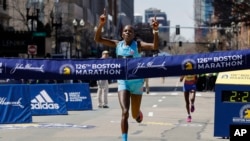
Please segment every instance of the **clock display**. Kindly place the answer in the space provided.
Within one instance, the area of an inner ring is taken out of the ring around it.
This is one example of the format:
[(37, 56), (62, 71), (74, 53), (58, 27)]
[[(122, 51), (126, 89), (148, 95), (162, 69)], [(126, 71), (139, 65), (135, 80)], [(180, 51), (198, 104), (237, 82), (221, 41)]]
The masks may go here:
[(242, 103), (246, 102), (250, 102), (250, 91), (246, 91), (230, 90), (224, 90), (226, 91), (222, 91), (221, 94), (222, 98), (222, 102), (244, 102)]

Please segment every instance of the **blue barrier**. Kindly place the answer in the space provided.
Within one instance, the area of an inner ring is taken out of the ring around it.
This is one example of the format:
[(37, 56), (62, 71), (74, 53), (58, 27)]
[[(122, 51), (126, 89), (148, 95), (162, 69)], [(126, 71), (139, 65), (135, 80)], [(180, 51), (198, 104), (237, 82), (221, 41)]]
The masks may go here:
[(0, 85), (1, 92), (0, 101), (0, 124), (7, 123), (28, 123), (32, 122), (32, 116), (45, 115), (67, 115), (69, 110), (92, 110), (92, 102), (89, 88), (89, 84), (85, 83), (74, 83), (72, 84), (31, 84), (33, 85), (25, 84), (4, 84)]
[(30, 106), (30, 96), (31, 95), (27, 94), (28, 89), (28, 85), (12, 84), (7, 84), (9, 85), (4, 84), (2, 85), (0, 85), (1, 94), (0, 99), (0, 123), (4, 124), (9, 123), (28, 123), (32, 122), (32, 116)]
[(63, 92), (59, 85), (55, 84), (33, 84), (29, 86), (29, 92), (31, 96), (31, 107), (32, 115), (64, 115), (68, 114), (66, 106), (65, 98), (64, 97)]
[(89, 88), (89, 84), (87, 83), (75, 83), (71, 84), (57, 84), (62, 88), (65, 98), (65, 99), (67, 106), (67, 110), (92, 110), (92, 102)]

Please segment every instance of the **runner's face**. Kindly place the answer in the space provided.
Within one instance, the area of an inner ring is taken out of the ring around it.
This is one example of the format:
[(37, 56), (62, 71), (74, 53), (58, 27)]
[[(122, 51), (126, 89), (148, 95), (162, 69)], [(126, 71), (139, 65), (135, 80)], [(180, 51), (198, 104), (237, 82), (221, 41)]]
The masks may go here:
[(132, 28), (133, 27), (128, 25), (124, 27), (123, 31), (122, 36), (125, 41), (130, 41), (134, 39), (134, 29)]

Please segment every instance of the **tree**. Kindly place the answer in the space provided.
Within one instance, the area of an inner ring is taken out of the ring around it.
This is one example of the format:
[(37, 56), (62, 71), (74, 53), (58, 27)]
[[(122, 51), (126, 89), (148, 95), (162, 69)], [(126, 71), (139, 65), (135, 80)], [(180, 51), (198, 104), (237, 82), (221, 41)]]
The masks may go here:
[[(28, 3), (31, 1), (27, 0), (10, 0), (12, 1), (8, 1), (8, 8), (9, 14), (12, 18), (10, 20), (10, 25), (8, 26), (15, 28), (15, 30), (27, 30), (25, 31), (31, 30), (29, 27), (29, 23), (26, 16), (31, 15), (36, 11), (35, 7), (39, 9), (39, 15), (38, 19), (39, 19), (36, 23), (36, 24), (38, 31), (44, 30), (46, 24), (49, 23), (49, 14), (52, 9), (51, 7), (53, 7), (54, 3), (51, 1), (47, 1), (42, 3), (42, 4), (38, 2), (32, 3)], [(27, 8), (30, 8), (29, 11), (27, 11)], [(28, 13), (26, 12), (30, 12)], [(32, 5), (33, 4), (35, 5)]]
[(213, 4), (214, 8), (214, 14), (217, 18), (217, 20), (211, 24), (216, 25), (221, 25), (222, 27), (231, 26), (232, 21), (233, 22), (235, 23), (244, 22), (250, 24), (250, 1), (248, 0), (214, 0)]

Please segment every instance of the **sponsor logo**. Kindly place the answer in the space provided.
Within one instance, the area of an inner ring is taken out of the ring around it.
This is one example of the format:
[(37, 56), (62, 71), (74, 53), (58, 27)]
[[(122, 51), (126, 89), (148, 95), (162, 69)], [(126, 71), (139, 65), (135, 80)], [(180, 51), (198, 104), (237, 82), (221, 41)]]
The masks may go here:
[(187, 59), (183, 61), (182, 64), (182, 70), (192, 70), (196, 69), (196, 65), (194, 64), (196, 64), (194, 60), (190, 59)]
[(221, 77), (221, 79), (228, 79), (229, 77), (229, 75), (227, 74), (223, 74)]
[(17, 70), (27, 70), (36, 71), (44, 73), (45, 72), (44, 69), (44, 65), (43, 65), (36, 67), (31, 64), (23, 64), (17, 63), (15, 67), (10, 70), (10, 74), (14, 74)]
[(87, 99), (87, 97), (85, 96), (81, 96), (81, 92), (64, 92), (65, 97), (65, 101), (67, 102), (71, 101), (69, 102), (82, 102), (82, 101)]
[(250, 123), (250, 104), (249, 104), (242, 106), (239, 112), (239, 117), (235, 117), (233, 118), (233, 122), (239, 122)]
[(242, 118), (249, 119), (250, 121), (250, 104), (243, 106), (240, 111), (240, 117)]
[(3, 64), (4, 63), (0, 62), (0, 74), (3, 73)]
[(59, 104), (55, 103), (51, 98), (48, 93), (44, 90), (42, 90), (35, 98), (31, 100), (31, 109), (39, 109), (37, 110), (42, 109), (59, 109)]
[(0, 97), (0, 105), (6, 105), (17, 106), (21, 108), (25, 108), (24, 107), (21, 102), (22, 98), (20, 98), (16, 101), (7, 101), (7, 98), (5, 97)]
[(133, 68), (132, 74), (136, 74), (138, 71), (138, 70), (142, 69), (155, 68), (167, 70), (166, 63), (165, 61), (161, 62), (161, 64), (157, 64), (153, 61), (149, 61), (151, 62), (139, 63), (137, 63), (137, 66), (134, 70)]
[(75, 70), (73, 66), (74, 65), (69, 64), (65, 64), (61, 66), (59, 72), (60, 70), (60, 74), (65, 75), (67, 75), (74, 74)]

